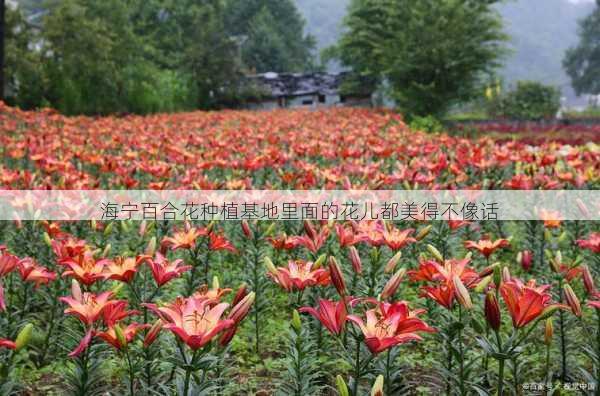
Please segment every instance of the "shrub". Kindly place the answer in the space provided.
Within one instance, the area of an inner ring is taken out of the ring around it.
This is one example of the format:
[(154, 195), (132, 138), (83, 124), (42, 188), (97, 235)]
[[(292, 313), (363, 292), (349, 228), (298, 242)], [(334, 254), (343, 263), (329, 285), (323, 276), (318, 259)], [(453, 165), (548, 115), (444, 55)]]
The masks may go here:
[(496, 115), (510, 119), (527, 120), (536, 120), (546, 118), (551, 118), (555, 116), (560, 107), (560, 91), (554, 87), (545, 85), (541, 83), (532, 81), (519, 81), (514, 89), (498, 99), (495, 108)]
[(439, 120), (434, 117), (430, 115), (431, 116), (427, 116), (421, 117), (417, 116), (413, 117), (410, 123), (410, 128), (413, 130), (433, 133), (437, 133), (443, 131), (443, 126)]

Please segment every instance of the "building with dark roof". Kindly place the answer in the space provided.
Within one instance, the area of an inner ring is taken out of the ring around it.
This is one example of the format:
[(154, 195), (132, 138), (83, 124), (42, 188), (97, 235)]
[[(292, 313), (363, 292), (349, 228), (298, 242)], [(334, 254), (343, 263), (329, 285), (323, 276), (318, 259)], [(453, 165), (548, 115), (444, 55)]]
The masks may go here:
[(350, 93), (343, 90), (342, 86), (349, 73), (330, 74), (317, 72), (313, 73), (276, 73), (270, 72), (246, 77), (246, 81), (259, 93), (252, 99), (247, 102), (247, 107), (251, 109), (266, 109), (285, 108), (306, 107), (310, 108), (352, 106), (361, 107), (372, 107), (372, 92)]

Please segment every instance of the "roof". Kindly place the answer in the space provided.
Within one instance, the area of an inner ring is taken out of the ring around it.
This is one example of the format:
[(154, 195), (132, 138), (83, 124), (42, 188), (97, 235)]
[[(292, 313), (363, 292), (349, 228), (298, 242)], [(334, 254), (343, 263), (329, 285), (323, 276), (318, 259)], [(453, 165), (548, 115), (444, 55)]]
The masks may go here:
[(269, 72), (246, 77), (251, 81), (255, 83), (265, 91), (266, 95), (273, 97), (289, 97), (318, 94), (321, 95), (338, 95), (344, 78), (349, 74), (346, 72), (335, 74), (317, 72), (313, 73), (279, 73)]

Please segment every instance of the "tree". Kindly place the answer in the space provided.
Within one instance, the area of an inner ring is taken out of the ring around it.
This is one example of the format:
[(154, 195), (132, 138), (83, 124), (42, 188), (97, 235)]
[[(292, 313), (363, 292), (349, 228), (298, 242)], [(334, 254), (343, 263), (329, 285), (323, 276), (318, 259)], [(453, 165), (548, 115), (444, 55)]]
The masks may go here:
[(567, 50), (565, 57), (563, 61), (563, 66), (571, 79), (573, 87), (578, 95), (586, 93), (596, 95), (600, 94), (600, 0), (597, 0), (597, 6), (594, 12), (580, 22), (579, 31), (580, 42), (577, 46)]
[(505, 39), (500, 18), (492, 6), (495, 0), (353, 0), (345, 24), (346, 29), (338, 44), (336, 52), (344, 65), (352, 68), (360, 78), (379, 84), (385, 81), (391, 96), (399, 107), (408, 115), (440, 115), (456, 104), (470, 99), (481, 91), (482, 78), (491, 73), (499, 66), (499, 60), (503, 54), (502, 43)]
[(292, 0), (228, 0), (226, 16), (226, 26), (229, 35), (242, 38), (241, 50), (242, 60), (246, 68), (256, 72), (269, 72), (303, 71), (314, 68), (313, 53), (315, 46), (315, 41), (313, 37), (304, 33), (305, 22)]

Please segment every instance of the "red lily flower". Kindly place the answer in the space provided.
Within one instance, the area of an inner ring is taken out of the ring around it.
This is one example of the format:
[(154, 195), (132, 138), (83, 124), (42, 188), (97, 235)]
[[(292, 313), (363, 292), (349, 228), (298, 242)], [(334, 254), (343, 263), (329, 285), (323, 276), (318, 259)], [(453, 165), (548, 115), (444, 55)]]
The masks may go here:
[(64, 239), (56, 239), (52, 240), (51, 244), (53, 252), (56, 256), (58, 262), (62, 264), (65, 260), (76, 260), (77, 257), (81, 255), (87, 250), (90, 250), (86, 243), (86, 241), (77, 239), (71, 236)]
[(386, 230), (383, 234), (384, 241), (387, 246), (394, 251), (402, 248), (410, 243), (416, 242), (416, 238), (409, 237), (414, 231), (414, 229), (399, 230), (395, 228), (389, 231)]
[(589, 235), (588, 239), (576, 240), (578, 241), (576, 241), (579, 247), (584, 248), (582, 249), (587, 249), (597, 254), (600, 253), (600, 232), (594, 232)]
[(377, 309), (371, 309), (366, 311), (366, 324), (360, 317), (353, 315), (348, 315), (348, 319), (360, 327), (365, 337), (365, 341), (369, 349), (373, 354), (377, 354), (396, 345), (412, 341), (419, 341), (423, 339), (416, 332), (434, 332), (434, 330), (416, 316), (423, 311), (410, 311), (406, 302), (397, 302), (392, 304), (381, 303)]
[(70, 276), (85, 285), (91, 285), (97, 281), (105, 278), (104, 267), (110, 260), (104, 259), (96, 260), (93, 255), (93, 252), (86, 250), (73, 259), (65, 259), (62, 264), (69, 268), (69, 270), (63, 272), (62, 277)]
[[(121, 344), (121, 342), (117, 336), (115, 328), (119, 324), (115, 324), (109, 327), (106, 331), (96, 333), (97, 337), (101, 338), (109, 344), (116, 348), (116, 349), (121, 350), (126, 346)], [(130, 343), (138, 332), (149, 327), (149, 325), (145, 324), (133, 323), (121, 330), (125, 340), (126, 344)]]
[(292, 237), (293, 243), (297, 246), (302, 246), (304, 247), (313, 253), (317, 253), (326, 241), (329, 236), (329, 228), (323, 226), (319, 231), (315, 231), (313, 236), (308, 235), (296, 236)]
[(341, 224), (337, 223), (335, 226), (335, 230), (339, 241), (340, 247), (346, 247), (356, 245), (354, 244), (367, 240), (364, 236), (357, 235), (351, 227), (347, 227)]
[(128, 304), (127, 301), (119, 300), (114, 300), (111, 304), (107, 304), (102, 313), (103, 321), (106, 326), (111, 327), (115, 325), (116, 323), (129, 316), (139, 314), (139, 311), (133, 310), (126, 310)]
[(437, 286), (426, 286), (422, 287), (422, 296), (427, 297), (433, 300), (447, 309), (451, 310), (454, 302), (455, 296), (454, 285), (442, 284)]
[(117, 257), (112, 260), (107, 260), (105, 266), (103, 270), (103, 274), (105, 279), (110, 279), (120, 281), (127, 283), (131, 282), (136, 273), (138, 268), (141, 263), (142, 259), (138, 258), (128, 257)]
[(324, 286), (330, 283), (330, 277), (328, 272), (322, 268), (312, 270), (313, 262), (306, 262), (299, 260), (294, 261), (289, 261), (287, 268), (280, 267), (276, 268), (276, 273), (269, 272), (268, 274), (273, 280), (287, 291), (298, 290), (304, 290), (306, 287), (318, 285)]
[(492, 254), (499, 248), (508, 247), (510, 244), (507, 239), (499, 239), (493, 242), (488, 239), (483, 239), (477, 242), (471, 241), (465, 241), (464, 244), (467, 249), (473, 249), (477, 250), (481, 253), (487, 258)]
[(69, 297), (60, 297), (59, 300), (71, 306), (64, 311), (65, 314), (73, 314), (85, 324), (89, 326), (96, 322), (105, 309), (117, 301), (111, 301), (112, 292), (104, 292), (98, 295), (87, 292), (81, 294), (81, 291), (76, 291), (75, 286), (73, 296)]
[(194, 296), (184, 299), (180, 298), (173, 303), (164, 307), (157, 308), (152, 305), (146, 305), (151, 309), (165, 322), (164, 328), (170, 330), (191, 348), (196, 350), (202, 347), (212, 340), (218, 333), (234, 325), (234, 320), (228, 319), (223, 320), (221, 317), (228, 305), (227, 303), (221, 303), (211, 307), (210, 301)]
[(553, 308), (566, 308), (566, 306), (558, 304), (551, 303), (551, 295), (547, 291), (550, 285), (540, 286), (535, 286), (535, 280), (531, 280), (526, 284), (516, 278), (512, 278), (502, 283), (500, 287), (500, 293), (506, 304), (513, 321), (514, 328), (522, 328), (540, 316), (546, 309)]
[(343, 300), (336, 302), (319, 298), (319, 307), (316, 309), (312, 307), (303, 307), (298, 310), (302, 313), (307, 312), (323, 324), (333, 335), (338, 335), (343, 331), (347, 316), (347, 310), (346, 305)]
[(160, 252), (156, 252), (154, 260), (149, 257), (145, 257), (145, 261), (151, 269), (153, 277), (159, 287), (161, 287), (172, 279), (191, 269), (193, 267), (183, 265), (183, 260), (179, 259), (169, 262)]
[(18, 268), (22, 279), (27, 282), (31, 282), (35, 283), (36, 288), (42, 284), (46, 284), (56, 279), (56, 274), (37, 264), (32, 258), (26, 258), (19, 261)]
[(214, 233), (210, 233), (210, 238), (209, 249), (214, 251), (221, 250), (227, 250), (233, 253), (237, 253), (236, 249), (223, 235), (219, 234), (212, 232)]
[(4, 249), (0, 253), (0, 277), (2, 277), (13, 271), (16, 267), (19, 261), (18, 257), (6, 252)]
[(284, 234), (277, 237), (268, 237), (267, 239), (275, 249), (280, 250), (290, 250), (296, 247), (297, 245), (295, 239), (292, 237), (288, 237), (288, 236)]
[(0, 347), (1, 347), (14, 350), (15, 348), (16, 350), (16, 343), (13, 341), (6, 339), (4, 339), (0, 338)]

